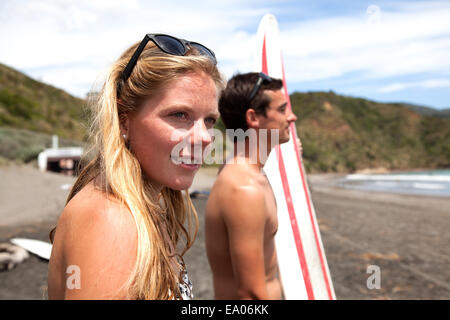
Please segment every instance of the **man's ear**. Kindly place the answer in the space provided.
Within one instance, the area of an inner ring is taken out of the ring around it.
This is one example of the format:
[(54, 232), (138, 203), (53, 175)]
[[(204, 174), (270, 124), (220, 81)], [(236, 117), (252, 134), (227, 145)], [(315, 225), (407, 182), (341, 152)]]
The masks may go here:
[(259, 118), (256, 113), (254, 109), (250, 108), (246, 111), (245, 117), (246, 115), (246, 120), (248, 128), (259, 128), (260, 124), (259, 122)]

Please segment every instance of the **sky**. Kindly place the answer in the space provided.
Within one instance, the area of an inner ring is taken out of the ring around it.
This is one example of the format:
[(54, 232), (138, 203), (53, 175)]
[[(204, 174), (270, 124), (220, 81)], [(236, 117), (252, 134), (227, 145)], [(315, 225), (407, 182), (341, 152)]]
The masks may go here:
[(258, 23), (267, 12), (276, 16), (279, 25), (288, 92), (326, 91), (383, 102), (405, 102), (439, 109), (450, 108), (450, 1), (401, 1), (295, 0), (204, 0), (196, 1), (174, 0), (157, 1), (131, 0), (0, 0), (0, 62), (16, 69), (36, 79), (62, 89), (83, 99), (89, 91), (98, 88), (108, 67), (130, 45), (141, 40), (146, 33), (166, 33), (202, 43), (213, 50), (217, 56), (219, 68), (227, 79), (236, 73), (253, 71)]

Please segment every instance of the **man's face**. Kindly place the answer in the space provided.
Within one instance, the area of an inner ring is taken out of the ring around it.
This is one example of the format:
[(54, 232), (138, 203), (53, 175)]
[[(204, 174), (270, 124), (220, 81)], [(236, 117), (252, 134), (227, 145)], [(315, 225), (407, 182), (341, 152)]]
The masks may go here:
[(260, 123), (259, 129), (268, 129), (268, 137), (270, 137), (270, 130), (278, 130), (279, 134), (279, 144), (289, 141), (289, 131), (290, 123), (297, 120), (297, 118), (293, 112), (288, 109), (287, 102), (284, 92), (281, 90), (273, 91), (269, 90), (265, 90), (264, 94), (269, 97), (271, 101), (266, 111), (266, 116), (262, 115), (258, 115)]

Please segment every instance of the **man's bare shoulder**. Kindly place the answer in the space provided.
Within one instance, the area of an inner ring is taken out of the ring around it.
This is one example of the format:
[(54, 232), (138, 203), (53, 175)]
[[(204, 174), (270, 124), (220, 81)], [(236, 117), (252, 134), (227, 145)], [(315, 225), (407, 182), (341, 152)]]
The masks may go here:
[(265, 215), (264, 194), (262, 184), (263, 176), (248, 165), (242, 164), (229, 164), (224, 167), (217, 178), (210, 194), (208, 202), (207, 211), (212, 211), (225, 217), (241, 216), (244, 214), (252, 214), (253, 218), (259, 211), (263, 217)]
[(257, 190), (262, 188), (262, 183), (264, 183), (264, 178), (262, 174), (258, 171), (257, 171), (249, 165), (245, 164), (229, 164), (224, 166), (217, 178), (214, 185), (222, 189), (222, 191), (235, 191), (241, 189), (255, 189)]

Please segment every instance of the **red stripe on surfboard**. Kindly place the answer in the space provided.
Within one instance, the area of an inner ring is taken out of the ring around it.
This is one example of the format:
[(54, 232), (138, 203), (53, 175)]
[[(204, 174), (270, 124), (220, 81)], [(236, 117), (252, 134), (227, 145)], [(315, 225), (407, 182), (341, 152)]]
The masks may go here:
[(264, 35), (263, 44), (263, 49), (262, 64), (262, 72), (263, 72), (268, 75), (267, 55), (266, 52), (266, 38)]
[[(294, 146), (296, 155), (299, 169), (303, 184), (305, 196), (307, 203), (309, 215), (315, 238), (316, 245), (320, 260), (321, 264), (321, 267), (326, 286), (329, 299), (333, 301), (333, 296), (329, 279), (325, 264), (324, 255), (321, 248), (318, 233), (316, 226), (312, 209), (311, 201), (309, 193), (307, 190), (307, 184), (298, 148), (296, 140), (293, 144)], [(292, 110), (289, 94), (288, 93), (283, 60), (283, 58), (281, 55), (282, 66), (281, 64), (283, 81), (284, 88), (289, 110)], [(296, 135), (296, 130), (295, 123), (293, 121), (290, 126), (291, 136), (293, 140)]]
[[(303, 274), (303, 276), (308, 297), (309, 301), (314, 299), (314, 295), (309, 274), (308, 266), (307, 265), (303, 248), (299, 230), (292, 201), (285, 168), (283, 159), (279, 145), (275, 147), (277, 159), (279, 166), (280, 175), (282, 183), (291, 224), (299, 260)], [(264, 35), (263, 45), (262, 60), (262, 72), (268, 74), (268, 70), (266, 48), (266, 39)]]
[(309, 272), (304, 252), (297, 222), (291, 196), (290, 189), (288, 184), (286, 171), (280, 147), (276, 145), (276, 149), (277, 161), (278, 161), (280, 174), (289, 214), (294, 237), (303, 274), (306, 289), (309, 300), (315, 300), (314, 295), (309, 274)]

